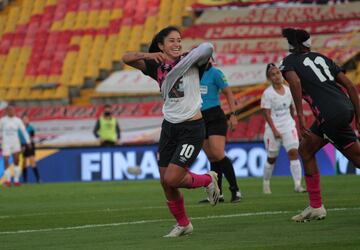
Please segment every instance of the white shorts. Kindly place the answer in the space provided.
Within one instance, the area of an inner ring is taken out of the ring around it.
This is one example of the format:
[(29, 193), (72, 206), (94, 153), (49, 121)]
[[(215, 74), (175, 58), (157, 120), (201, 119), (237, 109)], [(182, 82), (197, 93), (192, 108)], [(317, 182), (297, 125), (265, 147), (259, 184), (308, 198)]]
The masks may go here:
[(264, 138), (265, 147), (268, 153), (268, 156), (274, 158), (272, 157), (277, 157), (279, 153), (281, 145), (283, 145), (287, 152), (292, 149), (298, 149), (299, 145), (299, 141), (297, 131), (295, 127), (294, 128), (284, 133), (280, 133), (282, 138), (280, 139), (275, 139), (275, 138), (271, 129), (265, 129)]
[(16, 142), (11, 142), (13, 143), (3, 143), (2, 146), (2, 155), (5, 156), (9, 156), (15, 153), (17, 153), (21, 152), (21, 147), (20, 143)]

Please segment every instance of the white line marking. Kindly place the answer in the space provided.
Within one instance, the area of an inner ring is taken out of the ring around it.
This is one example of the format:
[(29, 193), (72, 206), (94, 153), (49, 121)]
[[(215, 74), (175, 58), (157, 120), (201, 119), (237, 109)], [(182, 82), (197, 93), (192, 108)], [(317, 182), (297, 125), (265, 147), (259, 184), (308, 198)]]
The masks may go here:
[[(134, 211), (134, 208), (107, 208), (105, 209), (94, 210), (90, 210), (84, 211), (85, 210), (79, 211), (57, 212), (37, 213), (32, 213), (16, 215), (4, 215), (0, 216), (0, 220), (3, 219), (14, 218), (21, 217), (42, 216), (51, 216), (67, 214), (81, 214), (85, 212), (87, 213), (108, 212), (113, 212), (130, 211)], [(138, 210), (146, 210), (163, 209), (167, 209), (167, 206), (148, 206), (144, 207), (140, 207), (136, 208)], [(186, 205), (187, 208), (205, 207), (209, 207), (208, 203), (203, 205), (199, 204), (200, 205)]]
[[(106, 227), (113, 227), (125, 225), (147, 224), (152, 223), (165, 222), (170, 221), (174, 221), (174, 219), (156, 219), (152, 220), (145, 220), (125, 222), (114, 223), (102, 224), (91, 224), (68, 227), (49, 228), (39, 229), (20, 230), (14, 231), (6, 231), (0, 232), (0, 235), (19, 234), (29, 233), (44, 232), (60, 231), (75, 230), (79, 230), (91, 228)], [(257, 216), (261, 216), (295, 213), (299, 211), (265, 211), (263, 212), (244, 213), (221, 215), (216, 215), (200, 217), (192, 217), (189, 219), (194, 220), (219, 219), (224, 218), (244, 217)], [(354, 207), (352, 208), (331, 208), (326, 211), (334, 211), (332, 212), (341, 211), (360, 210), (360, 207)]]

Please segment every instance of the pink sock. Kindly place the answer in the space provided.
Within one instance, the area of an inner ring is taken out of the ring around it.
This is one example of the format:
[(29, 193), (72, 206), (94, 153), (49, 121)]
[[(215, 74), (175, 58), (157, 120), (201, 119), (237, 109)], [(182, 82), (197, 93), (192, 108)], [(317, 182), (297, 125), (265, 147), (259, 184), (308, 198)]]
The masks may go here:
[(321, 207), (322, 203), (321, 193), (320, 188), (320, 176), (318, 173), (311, 176), (309, 176), (305, 175), (305, 179), (307, 187), (307, 191), (309, 196), (310, 202), (310, 206), (314, 208), (318, 208)]
[(184, 204), (184, 200), (182, 196), (179, 200), (171, 201), (167, 201), (167, 204), (169, 209), (171, 213), (175, 218), (179, 226), (187, 226), (190, 222), (186, 214)]
[(199, 175), (193, 173), (189, 171), (190, 176), (191, 174), (192, 180), (192, 181), (189, 188), (193, 188), (204, 187), (208, 186), (211, 182), (212, 180), (211, 176), (207, 174)]

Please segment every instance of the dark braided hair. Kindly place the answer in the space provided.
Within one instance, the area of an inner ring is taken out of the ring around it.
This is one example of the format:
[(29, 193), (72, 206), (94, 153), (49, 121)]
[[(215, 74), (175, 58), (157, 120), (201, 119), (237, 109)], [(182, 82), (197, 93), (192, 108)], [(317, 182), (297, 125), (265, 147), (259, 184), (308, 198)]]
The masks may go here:
[(303, 52), (305, 49), (309, 49), (310, 48), (305, 46), (304, 47), (303, 42), (307, 41), (310, 37), (310, 35), (307, 31), (299, 29), (289, 28), (284, 28), (282, 31), (282, 33), (283, 37), (287, 38), (288, 43), (293, 47), (289, 49), (290, 52), (299, 53)]
[(148, 51), (149, 53), (162, 52), (158, 45), (159, 43), (162, 44), (164, 43), (165, 37), (167, 37), (171, 32), (175, 31), (179, 33), (180, 33), (180, 31), (177, 27), (173, 26), (169, 26), (163, 29), (154, 36), (151, 43)]

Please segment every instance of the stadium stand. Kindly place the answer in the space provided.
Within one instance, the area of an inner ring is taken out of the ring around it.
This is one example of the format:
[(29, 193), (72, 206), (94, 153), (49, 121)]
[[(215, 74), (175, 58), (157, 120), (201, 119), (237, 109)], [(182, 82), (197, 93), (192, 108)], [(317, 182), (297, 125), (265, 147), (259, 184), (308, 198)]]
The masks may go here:
[(17, 0), (11, 2), (7, 8), (0, 13), (0, 59), (1, 71), (0, 86), (5, 94), (3, 99), (23, 104), (33, 104), (42, 101), (60, 100), (57, 104), (66, 104), (70, 102), (69, 97), (78, 94), (81, 89), (101, 76), (99, 73), (113, 71), (113, 64), (118, 65), (123, 53), (128, 50), (138, 50), (142, 44), (147, 44), (155, 32), (165, 25), (181, 25), (182, 17), (190, 14), (185, 8), (195, 1), (127, 0), (88, 1), (82, 0), (37, 0), (33, 1)]

